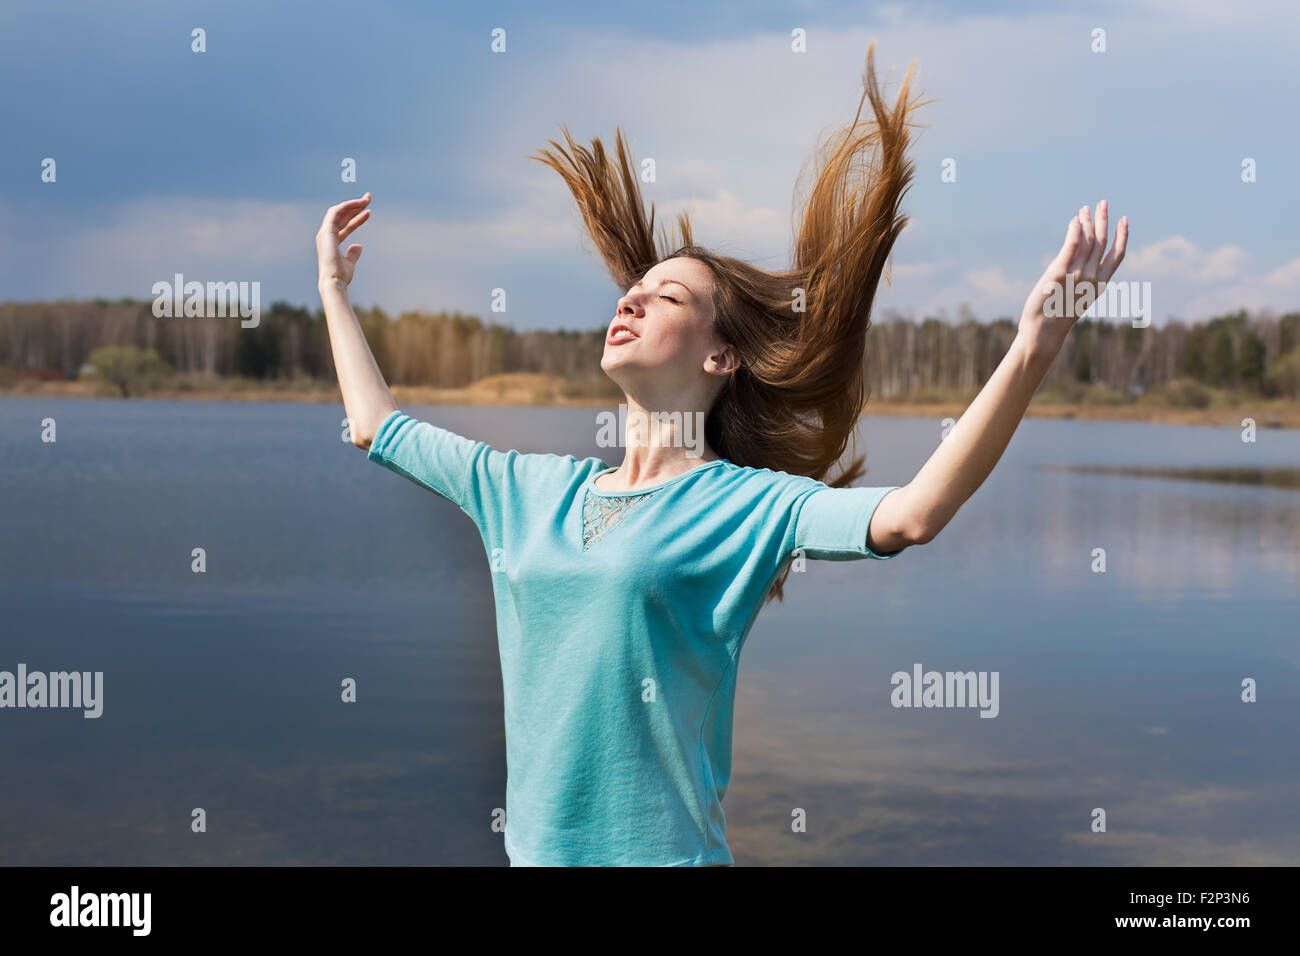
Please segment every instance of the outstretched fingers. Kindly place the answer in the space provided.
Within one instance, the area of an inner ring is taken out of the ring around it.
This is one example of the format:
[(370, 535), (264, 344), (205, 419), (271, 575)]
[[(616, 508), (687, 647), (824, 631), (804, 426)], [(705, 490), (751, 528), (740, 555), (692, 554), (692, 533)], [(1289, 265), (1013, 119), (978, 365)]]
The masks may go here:
[(1090, 208), (1085, 204), (1078, 213), (1078, 218), (1081, 225), (1082, 237), (1081, 244), (1071, 265), (1071, 271), (1076, 273), (1076, 278), (1087, 278), (1089, 263), (1095, 264), (1094, 253), (1096, 245), (1096, 226), (1093, 221)]
[(1105, 199), (1098, 203), (1096, 210), (1094, 241), (1093, 253), (1086, 266), (1088, 278), (1097, 277), (1097, 267), (1107, 247), (1109, 226), (1108, 219), (1108, 204)]
[(369, 218), (371, 210), (366, 209), (352, 219), (348, 223), (339, 233), (338, 239), (341, 243), (344, 240), (362, 224)]
[(1075, 258), (1082, 242), (1082, 228), (1077, 216), (1069, 221), (1064, 242), (1056, 257), (1048, 267), (1047, 274), (1055, 280), (1060, 278), (1068, 271), (1071, 264)]
[(326, 213), (322, 224), (321, 231), (333, 234), (337, 233), (340, 241), (364, 221), (364, 217), (370, 212), (360, 213), (370, 201), (372, 195), (368, 192), (361, 197), (338, 204), (329, 208)]
[(1126, 215), (1118, 223), (1115, 241), (1112, 247), (1102, 259), (1098, 268), (1098, 279), (1102, 282), (1108, 282), (1113, 275), (1124, 258), (1128, 237), (1128, 224)]

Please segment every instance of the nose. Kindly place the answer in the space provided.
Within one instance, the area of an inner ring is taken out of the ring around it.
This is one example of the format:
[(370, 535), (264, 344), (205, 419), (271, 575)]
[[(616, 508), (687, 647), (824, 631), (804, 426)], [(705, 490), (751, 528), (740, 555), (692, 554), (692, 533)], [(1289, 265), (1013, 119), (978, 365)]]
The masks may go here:
[(617, 305), (617, 315), (623, 315), (636, 314), (640, 308), (640, 302), (637, 297), (629, 293), (620, 298)]

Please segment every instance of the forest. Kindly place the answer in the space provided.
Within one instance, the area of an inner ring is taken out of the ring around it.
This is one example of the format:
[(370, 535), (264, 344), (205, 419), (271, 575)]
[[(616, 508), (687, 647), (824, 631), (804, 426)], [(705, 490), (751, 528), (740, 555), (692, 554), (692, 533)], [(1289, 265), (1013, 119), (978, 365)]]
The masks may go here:
[[(238, 318), (155, 317), (149, 302), (100, 300), (0, 304), (0, 387), (24, 378), (73, 379), (94, 372), (91, 354), (108, 346), (118, 356), (144, 354), (157, 375), (197, 381), (234, 378), (268, 383), (335, 383), (324, 313), (280, 302), (263, 311), (256, 328), (243, 328)], [(1177, 321), (1135, 329), (1129, 323), (1083, 319), (1077, 323), (1042, 386), (1070, 402), (1124, 403), (1152, 391), (1173, 390), (1176, 404), (1202, 405), (1212, 388), (1267, 398), (1296, 399), (1300, 394), (1300, 313), (1248, 315), (1244, 310), (1193, 323)], [(390, 384), (460, 388), (488, 376), (522, 371), (564, 377), (575, 394), (615, 397), (620, 393), (599, 369), (605, 331), (522, 331), (458, 313), (403, 312), (394, 316), (375, 308), (356, 310), (379, 366)], [(1016, 324), (1007, 318), (983, 323), (964, 310), (956, 321), (928, 317), (920, 321), (886, 313), (874, 318), (864, 359), (872, 397), (888, 401), (931, 400), (978, 389), (994, 370), (1015, 336)]]

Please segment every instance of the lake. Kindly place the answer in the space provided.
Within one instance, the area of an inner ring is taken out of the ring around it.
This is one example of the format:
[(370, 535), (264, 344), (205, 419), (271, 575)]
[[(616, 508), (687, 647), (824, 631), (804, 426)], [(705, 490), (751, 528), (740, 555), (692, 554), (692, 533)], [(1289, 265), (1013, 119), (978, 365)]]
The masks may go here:
[[(1289, 478), (1300, 464), (1300, 432), (1264, 429), (1248, 444), (1238, 429), (1027, 419), (991, 477), (936, 539), (887, 561), (811, 562), (759, 616), (741, 655), (732, 785), (723, 805), (737, 865), (1061, 865), (1300, 864), (1300, 597), (1300, 492)], [(285, 864), (506, 865), (492, 811), (504, 806), (505, 755), (490, 569), (476, 528), (455, 506), (378, 466), (341, 438), (341, 405), (0, 399), (0, 670), (103, 671), (103, 716), (86, 720), (79, 709), (0, 709), (0, 864)], [(501, 448), (620, 459), (597, 445), (596, 410), (405, 406), (403, 411)], [(905, 485), (940, 442), (939, 420), (865, 416), (858, 435), (872, 485)], [(966, 707), (894, 707), (892, 674), (924, 670), (998, 673), (997, 717)], [(340, 681), (356, 679), (357, 703), (340, 703)], [(56, 420), (57, 442), (41, 442), (42, 419)], [(191, 832), (193, 808), (206, 812), (206, 833)], [(193, 548), (205, 549), (206, 572), (191, 571)], [(1242, 702), (1244, 679), (1255, 681), (1257, 702)], [(1105, 832), (1093, 832), (1094, 809), (1105, 810)]]

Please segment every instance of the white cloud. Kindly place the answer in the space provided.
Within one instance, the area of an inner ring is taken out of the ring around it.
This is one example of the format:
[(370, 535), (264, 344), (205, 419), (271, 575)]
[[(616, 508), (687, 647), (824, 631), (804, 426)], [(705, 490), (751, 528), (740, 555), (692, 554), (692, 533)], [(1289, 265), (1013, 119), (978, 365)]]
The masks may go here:
[(1013, 302), (1017, 297), (1024, 298), (1028, 293), (1029, 282), (1008, 279), (999, 265), (987, 269), (968, 271), (965, 275), (966, 281), (983, 295), (1005, 302)]
[(1215, 26), (1267, 25), (1271, 30), (1296, 26), (1297, 7), (1292, 0), (1256, 0), (1243, 4), (1226, 4), (1216, 0), (1133, 0), (1134, 12), (1169, 18), (1174, 22), (1204, 27)]
[(1267, 273), (1261, 281), (1266, 286), (1277, 289), (1294, 289), (1300, 286), (1300, 256)]
[(1238, 246), (1223, 246), (1213, 250), (1203, 250), (1183, 235), (1176, 235), (1147, 244), (1129, 252), (1120, 268), (1127, 278), (1147, 281), (1169, 279), (1198, 283), (1232, 281), (1240, 278), (1250, 255)]
[[(228, 201), (181, 197), (136, 200), (115, 210), (104, 222), (87, 225), (68, 223), (66, 233), (44, 243), (44, 260), (54, 264), (38, 297), (96, 296), (149, 298), (152, 284), (180, 272), (199, 281), (262, 281), (263, 296), (307, 303), (314, 298), (316, 253), (313, 239), (328, 205), (251, 200)], [(489, 218), (431, 219), (388, 208), (376, 199), (371, 219), (346, 241), (365, 247), (353, 290), (393, 311), (415, 306), (485, 311), (494, 270), (512, 259), (547, 253), (570, 244), (578, 254), (574, 224), (567, 215), (533, 205), (502, 211)], [(7, 239), (0, 246), (9, 255), (18, 240)], [(10, 209), (2, 218), (13, 222)]]
[[(877, 63), (891, 98), (914, 53), (920, 92), (939, 99), (923, 108), (917, 142), (918, 180), (904, 205), (915, 226), (904, 232), (895, 253), (914, 260), (891, 270), (896, 287), (882, 287), (878, 302), (889, 308), (951, 313), (964, 302), (979, 316), (1017, 315), (1032, 282), (1060, 245), (1055, 226), (1042, 249), (1026, 244), (1027, 230), (997, 224), (996, 232), (1014, 237), (990, 264), (983, 232), (989, 215), (1038, 223), (1057, 194), (1034, 199), (1013, 191), (995, 207), (986, 197), (1008, 189), (1003, 171), (1022, 154), (1025, 169), (1054, 162), (1061, 180), (1092, 193), (1092, 160), (1114, 150), (1108, 144), (1146, 141), (1163, 135), (1225, 92), (1218, 80), (1183, 69), (1187, 41), (1204, 46), (1212, 41), (1196, 35), (1198, 24), (1218, 21), (1213, 5), (1199, 5), (1189, 18), (1169, 19), (1167, 5), (1152, 1), (1107, 18), (1112, 50), (1104, 59), (1088, 52), (1091, 18), (1075, 12), (920, 17), (899, 7), (868, 12), (859, 27), (828, 30), (810, 22), (808, 54), (790, 54), (787, 34), (739, 34), (716, 42), (685, 46), (619, 40), (620, 68), (608, 72), (609, 40), (581, 32), (552, 55), (566, 64), (553, 83), (528, 89), (514, 107), (524, 122), (497, 126), (503, 142), (488, 152), (507, 157), (537, 135), (528, 123), (564, 121), (611, 142), (615, 124), (633, 134), (639, 154), (656, 157), (660, 179), (646, 195), (672, 197), (657, 204), (660, 217), (671, 218), (692, 194), (700, 239), (769, 266), (784, 265), (788, 256), (792, 220), (786, 204), (818, 138), (851, 118), (858, 96), (867, 43), (877, 39)], [(1130, 250), (1121, 275), (1160, 283), (1160, 315), (1192, 315), (1209, 302), (1245, 295), (1244, 302), (1285, 307), (1292, 293), (1286, 281), (1262, 285), (1247, 278), (1252, 255), (1234, 244), (1202, 249), (1180, 221), (1184, 209), (1157, 206), (1134, 225), (1171, 238)], [(1142, 102), (1117, 100), (1105, 109), (1105, 140), (1069, 106), (1082, 90), (1100, 101), (1162, 76)], [(940, 194), (924, 161), (948, 154), (966, 157), (961, 197)], [(1234, 56), (1261, 37), (1226, 25), (1213, 43)], [(1109, 182), (1141, 191), (1142, 175), (1110, 175)], [(1279, 23), (1295, 23), (1295, 11), (1279, 9)], [(1119, 191), (1101, 185), (1115, 208)]]
[[(1060, 205), (1066, 193), (1030, 197), (1008, 186), (1005, 170), (1049, 166), (1070, 191), (1089, 191), (1116, 144), (1159, 144), (1260, 82), (1280, 99), (1294, 81), (1271, 67), (1248, 79), (1187, 65), (1212, 48), (1224, 63), (1272, 64), (1288, 53), (1298, 15), (1294, 5), (1270, 3), (1225, 20), (1218, 0), (1138, 0), (1106, 17), (1112, 51), (1103, 57), (1086, 53), (1091, 16), (1072, 13), (965, 14), (948, 9), (926, 16), (897, 3), (870, 9), (849, 29), (809, 15), (807, 54), (791, 53), (788, 32), (736, 32), (713, 42), (677, 43), (673, 32), (629, 35), (574, 29), (563, 41), (512, 54), (513, 78), (475, 91), (481, 126), (450, 131), (450, 150), (473, 150), (476, 185), (488, 184), (494, 208), (434, 219), (376, 198), (374, 218), (355, 239), (367, 247), (356, 285), (391, 310), (418, 306), (483, 311), (487, 290), (507, 277), (553, 273), (566, 288), (595, 299), (607, 287), (578, 288), (600, 272), (570, 195), (554, 171), (524, 159), (567, 124), (581, 143), (598, 134), (612, 147), (614, 126), (626, 129), (639, 157), (654, 156), (659, 180), (642, 188), (666, 226), (693, 200), (697, 238), (708, 246), (773, 268), (788, 264), (795, 181), (819, 136), (850, 119), (858, 99), (867, 42), (877, 39), (877, 63), (890, 98), (915, 53), (920, 91), (939, 98), (922, 111), (915, 158), (961, 157), (961, 193), (936, 186), (934, 167), (918, 165), (918, 182), (904, 204), (914, 222), (898, 242), (893, 288), (882, 287), (879, 302), (902, 309), (951, 312), (964, 302), (983, 318), (1018, 313), (1032, 279), (1059, 246), (1059, 233), (1044, 211)], [(175, 270), (221, 278), (273, 276), (286, 297), (301, 301), (314, 297), (314, 233), (326, 204), (169, 198), (132, 200), (96, 224), (67, 220), (62, 237), (35, 242), (0, 236), (8, 278), (33, 296), (136, 294)], [(1262, 272), (1266, 245), (1201, 247), (1184, 206), (1158, 194), (1161, 176), (1136, 164), (1108, 175), (1149, 205), (1137, 227), (1165, 238), (1130, 250), (1121, 277), (1159, 282), (1160, 313), (1190, 316), (1242, 307), (1300, 307), (1300, 258)], [(1079, 112), (1105, 112), (1105, 143)]]
[(891, 263), (889, 267), (891, 277), (894, 281), (903, 280), (912, 280), (926, 278), (935, 275), (939, 268), (939, 264), (935, 262), (906, 262), (902, 263)]
[(715, 197), (694, 200), (694, 227), (697, 239), (718, 251), (755, 261), (764, 254), (775, 255), (774, 250), (780, 250), (777, 262), (762, 263), (769, 267), (787, 266), (791, 230), (789, 213), (772, 208), (744, 203), (732, 192), (722, 188)]

